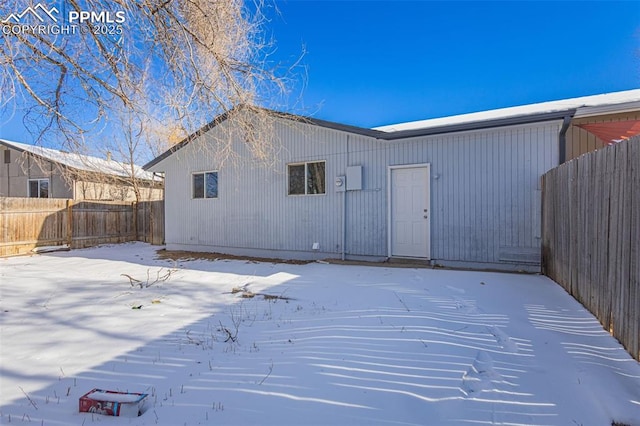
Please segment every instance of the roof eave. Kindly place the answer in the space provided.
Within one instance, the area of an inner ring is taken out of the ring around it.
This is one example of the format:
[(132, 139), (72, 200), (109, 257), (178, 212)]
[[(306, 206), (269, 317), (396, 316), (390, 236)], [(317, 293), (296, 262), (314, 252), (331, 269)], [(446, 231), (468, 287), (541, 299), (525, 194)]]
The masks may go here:
[(204, 134), (227, 119), (232, 110), (230, 110), (219, 115), (199, 129), (168, 149), (141, 167), (144, 171), (148, 170), (168, 157), (195, 139)]
[[(376, 138), (383, 138), (386, 133), (381, 131), (338, 123), (309, 117), (269, 110), (276, 117), (300, 123), (318, 126), (321, 127)], [(142, 166), (143, 170), (148, 170), (162, 161), (192, 141), (223, 122), (227, 119), (232, 110), (220, 115), (210, 122), (175, 145), (174, 145), (154, 159)]]
[(629, 102), (614, 104), (579, 107), (575, 115), (575, 118), (583, 118), (602, 115), (609, 114), (617, 114), (640, 111), (640, 101), (632, 101)]
[(508, 117), (479, 121), (462, 123), (417, 129), (403, 130), (385, 133), (382, 139), (389, 140), (395, 140), (434, 135), (457, 132), (488, 129), (491, 128), (535, 123), (562, 119), (568, 116), (572, 117), (575, 113), (576, 109), (562, 110), (542, 113)]
[[(374, 138), (380, 140), (385, 140), (389, 141), (456, 132), (475, 130), (548, 121), (563, 119), (568, 116), (572, 117), (576, 112), (576, 108), (563, 110), (541, 113), (470, 122), (417, 129), (388, 132), (354, 126), (318, 119), (291, 114), (274, 112), (281, 118), (326, 128)], [(224, 113), (206, 125), (143, 166), (143, 170), (148, 170), (170, 156), (175, 152), (227, 119), (229, 113)]]

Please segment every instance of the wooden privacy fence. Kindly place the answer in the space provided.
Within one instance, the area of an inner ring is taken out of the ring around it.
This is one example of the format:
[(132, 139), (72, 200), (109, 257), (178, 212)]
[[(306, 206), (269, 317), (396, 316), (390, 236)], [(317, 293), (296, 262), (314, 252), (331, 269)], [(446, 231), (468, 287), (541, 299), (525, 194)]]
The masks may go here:
[(543, 178), (543, 272), (562, 286), (596, 316), (605, 328), (624, 345), (634, 358), (640, 360), (640, 138), (635, 138), (610, 147), (583, 155), (548, 172)]
[(133, 202), (111, 202), (58, 199), (14, 198), (1, 197), (0, 202), (0, 256), (16, 255), (30, 252), (36, 247), (66, 245), (72, 248), (81, 248), (107, 243), (118, 243), (130, 241), (142, 241), (154, 244), (162, 244), (164, 239), (164, 201)]

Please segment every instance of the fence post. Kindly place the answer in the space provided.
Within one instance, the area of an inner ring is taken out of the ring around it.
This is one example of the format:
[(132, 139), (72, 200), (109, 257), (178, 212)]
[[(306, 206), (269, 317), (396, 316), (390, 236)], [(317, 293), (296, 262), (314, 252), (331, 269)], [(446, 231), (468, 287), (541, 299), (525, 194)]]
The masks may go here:
[(134, 223), (134, 229), (135, 241), (139, 241), (138, 226), (138, 203), (135, 201), (133, 201), (132, 204), (133, 215)]
[(155, 224), (154, 218), (154, 214), (153, 207), (154, 201), (151, 201), (148, 203), (149, 207), (149, 237), (147, 242), (151, 244), (155, 244), (154, 237), (154, 222)]
[(71, 248), (73, 240), (73, 210), (72, 208), (73, 204), (73, 200), (67, 198), (66, 205), (67, 218), (66, 227), (66, 238), (68, 247)]

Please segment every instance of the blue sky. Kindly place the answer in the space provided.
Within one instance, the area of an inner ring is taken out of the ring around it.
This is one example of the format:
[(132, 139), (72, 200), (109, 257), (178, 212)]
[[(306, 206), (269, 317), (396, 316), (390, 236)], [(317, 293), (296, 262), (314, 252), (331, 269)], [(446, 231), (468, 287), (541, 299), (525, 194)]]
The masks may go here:
[[(302, 61), (307, 73), (305, 89), (296, 88), (284, 110), (348, 124), (368, 127), (587, 95), (640, 88), (640, 2), (592, 1), (500, 1), (496, 2), (374, 1), (310, 1), (274, 0), (280, 14), (269, 11), (267, 30), (277, 43), (271, 60), (292, 63), (305, 51)], [(11, 121), (0, 120), (0, 137), (28, 142), (33, 138), (22, 128), (19, 109)]]
[(273, 18), (270, 28), (277, 43), (276, 57), (289, 60), (304, 47), (306, 51), (303, 61), (307, 69), (307, 86), (297, 104), (290, 108), (292, 112), (310, 113), (317, 118), (366, 127), (616, 91), (640, 88), (640, 2), (556, 1), (441, 2), (429, 1), (281, 1), (277, 2), (281, 16)]

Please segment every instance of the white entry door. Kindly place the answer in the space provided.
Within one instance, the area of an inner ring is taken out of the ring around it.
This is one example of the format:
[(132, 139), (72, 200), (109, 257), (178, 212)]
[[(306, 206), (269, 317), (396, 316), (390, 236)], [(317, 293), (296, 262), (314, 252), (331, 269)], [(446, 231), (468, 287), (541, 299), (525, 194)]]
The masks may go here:
[(429, 188), (430, 166), (425, 165), (390, 167), (390, 256), (430, 259), (430, 201)]

